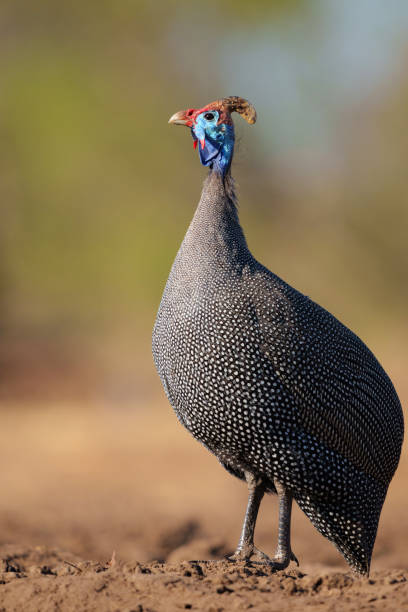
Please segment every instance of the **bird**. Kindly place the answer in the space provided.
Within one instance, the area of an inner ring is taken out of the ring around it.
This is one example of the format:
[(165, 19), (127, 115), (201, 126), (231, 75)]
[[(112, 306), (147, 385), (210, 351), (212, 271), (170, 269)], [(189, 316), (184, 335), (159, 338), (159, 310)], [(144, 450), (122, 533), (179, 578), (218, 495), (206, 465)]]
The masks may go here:
[[(228, 558), (231, 562), (267, 563), (276, 571), (286, 569), (291, 561), (298, 562), (291, 545), (291, 509), (294, 500), (317, 530), (338, 549), (354, 573), (368, 575), (380, 516), (386, 493), (399, 461), (404, 430), (402, 408), (392, 382), (367, 346), (333, 315), (259, 263), (250, 251), (238, 215), (237, 200), (231, 169), (235, 140), (232, 113), (236, 112), (251, 125), (258, 119), (254, 106), (244, 98), (229, 95), (200, 108), (191, 108), (173, 114), (168, 123), (189, 127), (200, 161), (208, 170), (198, 206), (173, 263), (158, 310), (152, 337), (153, 358), (164, 390), (181, 424), (218, 459), (226, 470), (248, 484), (248, 500), (241, 535), (235, 552)], [(259, 508), (265, 492), (277, 494), (279, 507), (277, 547), (272, 559), (254, 545), (254, 532)]]

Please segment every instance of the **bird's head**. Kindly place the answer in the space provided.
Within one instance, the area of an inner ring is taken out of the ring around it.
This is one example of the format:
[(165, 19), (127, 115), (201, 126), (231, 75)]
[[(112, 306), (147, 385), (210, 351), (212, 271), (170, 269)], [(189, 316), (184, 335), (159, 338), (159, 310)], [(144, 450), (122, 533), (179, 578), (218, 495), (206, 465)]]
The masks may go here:
[(220, 172), (224, 175), (228, 170), (231, 164), (234, 146), (234, 127), (231, 115), (232, 111), (238, 112), (249, 124), (254, 124), (257, 116), (255, 109), (251, 103), (244, 99), (236, 96), (231, 96), (211, 103), (200, 109), (189, 109), (175, 113), (170, 119), (169, 123), (190, 127), (195, 149), (198, 145), (200, 160), (202, 164)]

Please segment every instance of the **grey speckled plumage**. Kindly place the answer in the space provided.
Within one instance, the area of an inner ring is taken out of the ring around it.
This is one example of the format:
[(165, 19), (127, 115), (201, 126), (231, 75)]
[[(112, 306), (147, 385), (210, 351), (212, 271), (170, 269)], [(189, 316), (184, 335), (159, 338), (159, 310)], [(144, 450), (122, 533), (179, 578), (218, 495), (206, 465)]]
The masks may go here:
[(210, 170), (198, 207), (172, 267), (161, 302), (153, 334), (154, 360), (168, 398), (182, 424), (215, 455), (226, 469), (241, 479), (248, 473), (263, 482), (266, 491), (276, 492), (276, 479), (288, 490), (316, 528), (338, 548), (352, 568), (361, 573), (368, 573), (379, 517), (389, 483), (398, 464), (403, 434), (403, 421), (400, 403), (390, 380), (376, 359), (360, 339), (328, 312), (264, 267), (250, 253), (239, 222), (231, 178)]

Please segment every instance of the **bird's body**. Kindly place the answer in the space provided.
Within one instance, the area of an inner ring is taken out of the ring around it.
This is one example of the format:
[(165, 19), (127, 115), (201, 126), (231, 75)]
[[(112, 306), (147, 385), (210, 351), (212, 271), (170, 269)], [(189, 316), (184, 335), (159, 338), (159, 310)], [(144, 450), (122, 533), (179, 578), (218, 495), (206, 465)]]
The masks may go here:
[(182, 424), (217, 457), (224, 467), (239, 478), (252, 478), (262, 489), (257, 507), (264, 491), (275, 492), (280, 487), (294, 498), (318, 530), (335, 544), (352, 567), (361, 574), (368, 572), (380, 514), (387, 488), (398, 463), (403, 433), (403, 424), (400, 403), (388, 376), (362, 341), (329, 313), (258, 263), (249, 251), (239, 220), (230, 176), (213, 168), (206, 180), (199, 205), (175, 260), (161, 301), (153, 336), (153, 355), (166, 393)]

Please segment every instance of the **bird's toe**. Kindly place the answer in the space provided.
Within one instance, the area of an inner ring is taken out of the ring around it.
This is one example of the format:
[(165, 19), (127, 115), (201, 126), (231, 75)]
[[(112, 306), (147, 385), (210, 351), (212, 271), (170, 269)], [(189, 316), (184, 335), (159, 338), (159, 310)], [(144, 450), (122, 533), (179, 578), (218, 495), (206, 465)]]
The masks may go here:
[(239, 548), (231, 555), (226, 556), (226, 559), (233, 562), (240, 561), (250, 561), (255, 563), (266, 564), (272, 564), (273, 562), (270, 557), (253, 545), (247, 545)]
[(293, 552), (292, 550), (290, 553), (290, 560), (295, 562), (298, 567), (299, 567), (299, 562), (296, 556)]

